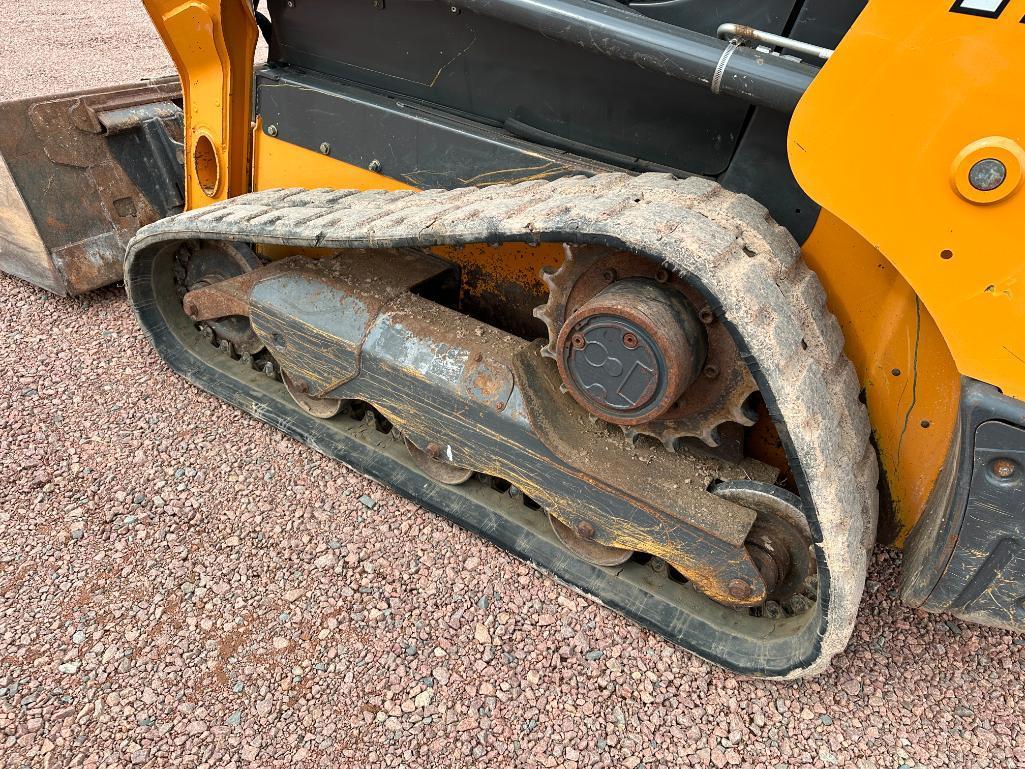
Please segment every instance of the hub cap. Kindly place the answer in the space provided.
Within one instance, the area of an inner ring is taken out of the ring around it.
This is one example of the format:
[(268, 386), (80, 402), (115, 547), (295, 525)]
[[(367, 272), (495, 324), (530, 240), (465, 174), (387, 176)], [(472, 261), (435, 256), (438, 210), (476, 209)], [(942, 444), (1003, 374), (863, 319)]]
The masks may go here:
[(615, 424), (632, 425), (656, 418), (670, 409), (697, 377), (704, 362), (707, 348), (704, 330), (694, 310), (682, 294), (647, 279), (630, 279), (615, 283), (587, 302), (568, 318), (558, 338), (557, 359), (567, 389), (580, 404), (593, 414)]

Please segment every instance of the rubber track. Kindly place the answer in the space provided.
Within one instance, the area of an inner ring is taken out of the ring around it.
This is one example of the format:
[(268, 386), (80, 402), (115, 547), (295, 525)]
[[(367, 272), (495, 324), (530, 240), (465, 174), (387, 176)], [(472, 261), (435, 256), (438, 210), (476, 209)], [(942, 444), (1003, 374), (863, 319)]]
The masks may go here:
[(664, 174), (629, 175), (616, 173), (482, 188), (423, 191), (272, 190), (249, 194), (161, 221), (141, 229), (129, 248), (130, 254), (170, 240), (213, 239), (335, 249), (542, 241), (598, 243), (645, 254), (687, 277), (704, 292), (722, 320), (730, 325), (776, 422), (791, 459), (819, 548), (819, 570), (828, 587), (819, 600), (824, 614), (819, 655), (787, 678), (819, 672), (848, 642), (863, 591), (867, 557), (876, 536), (878, 469), (866, 409), (859, 401), (860, 383), (844, 352), (841, 328), (826, 306), (825, 293), (816, 275), (800, 260), (799, 247), (787, 231), (772, 221), (762, 205), (701, 178), (679, 180)]

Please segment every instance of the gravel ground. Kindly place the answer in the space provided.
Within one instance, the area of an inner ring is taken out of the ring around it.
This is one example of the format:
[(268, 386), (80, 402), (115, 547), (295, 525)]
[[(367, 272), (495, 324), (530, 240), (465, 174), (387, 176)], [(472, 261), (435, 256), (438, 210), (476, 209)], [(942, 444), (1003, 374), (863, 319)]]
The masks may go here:
[[(83, 300), (61, 300), (4, 276), (0, 289), (0, 532), (0, 753), (4, 767), (485, 766), (945, 766), (1025, 766), (1025, 637), (910, 611), (895, 597), (901, 557), (877, 549), (859, 627), (849, 649), (820, 678), (784, 685), (736, 679), (582, 599), (485, 543), (188, 386), (165, 369), (137, 331), (120, 289), (108, 289)], [(125, 1), (56, 9), (51, 0), (27, 0), (0, 30), (0, 93), (4, 98), (164, 74), (169, 66), (138, 4)]]

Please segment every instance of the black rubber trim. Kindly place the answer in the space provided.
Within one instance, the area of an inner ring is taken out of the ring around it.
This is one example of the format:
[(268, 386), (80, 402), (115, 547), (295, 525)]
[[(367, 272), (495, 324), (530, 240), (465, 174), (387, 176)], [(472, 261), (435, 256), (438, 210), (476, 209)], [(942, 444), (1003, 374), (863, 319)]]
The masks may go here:
[(965, 0), (956, 0), (950, 10), (955, 13), (993, 19), (999, 18), (1011, 0), (1002, 0), (998, 8), (993, 11), (989, 11), (981, 9), (969, 8), (964, 7)]
[[(1005, 396), (992, 386), (965, 377), (962, 384), (958, 432), (952, 444), (932, 498), (908, 539), (902, 585), (902, 598), (910, 605), (935, 612), (948, 612), (972, 622), (1025, 630), (1025, 437), (1025, 402)], [(996, 461), (1010, 461), (1010, 476), (1001, 478), (994, 470)]]

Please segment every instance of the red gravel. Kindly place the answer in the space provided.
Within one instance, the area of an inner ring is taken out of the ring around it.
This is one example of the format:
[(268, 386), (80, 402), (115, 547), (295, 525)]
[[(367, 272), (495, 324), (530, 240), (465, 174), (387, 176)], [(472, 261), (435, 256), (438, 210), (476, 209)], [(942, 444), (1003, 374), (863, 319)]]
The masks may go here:
[[(618, 767), (833, 765), (865, 767), (929, 766), (1007, 767), (1025, 764), (1025, 637), (912, 612), (896, 598), (900, 555), (878, 549), (860, 622), (849, 650), (817, 679), (784, 685), (735, 679), (585, 600), (485, 543), (194, 389), (166, 370), (137, 331), (120, 289), (108, 289), (83, 300), (61, 300), (5, 276), (0, 283), (0, 565), (0, 764), (12, 767), (475, 766)], [(136, 3), (60, 5), (31, 0), (5, 16), (0, 37), (0, 88), (6, 97), (163, 74), (167, 63)]]

